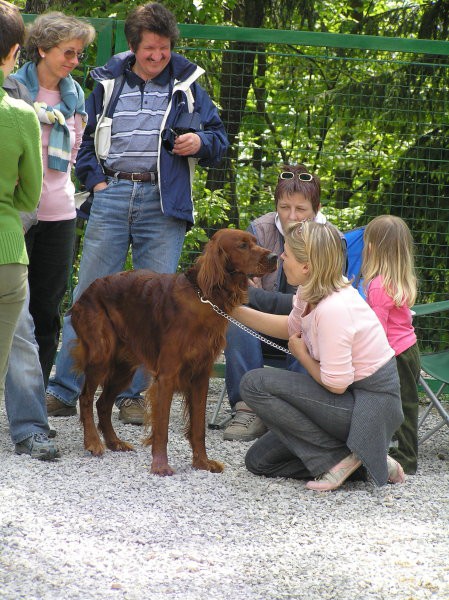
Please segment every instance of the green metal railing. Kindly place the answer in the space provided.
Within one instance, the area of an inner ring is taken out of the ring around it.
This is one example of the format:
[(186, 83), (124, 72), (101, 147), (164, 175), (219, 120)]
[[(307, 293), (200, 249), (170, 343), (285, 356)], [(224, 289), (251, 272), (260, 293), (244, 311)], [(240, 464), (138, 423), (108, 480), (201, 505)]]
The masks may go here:
[[(387, 212), (399, 215), (406, 220), (414, 236), (420, 288), (419, 303), (442, 300), (449, 298), (449, 92), (449, 42), (440, 41), (293, 31), (287, 31), (180, 24), (180, 52), (207, 70), (200, 81), (218, 105), (231, 142), (227, 159), (216, 169), (198, 169), (195, 185), (195, 204), (201, 217), (186, 239), (183, 266), (199, 250), (198, 240), (221, 226), (235, 225), (244, 228), (250, 219), (273, 208), (273, 193), (280, 164), (302, 161), (321, 177), (323, 211), (342, 230), (365, 224), (375, 215)], [(127, 49), (122, 22), (111, 19), (91, 19), (98, 33), (87, 63), (79, 73), (88, 94), (93, 82), (87, 76), (89, 68), (106, 62), (112, 54)], [(449, 342), (449, 317), (435, 315), (422, 320), (419, 335), (425, 346)]]

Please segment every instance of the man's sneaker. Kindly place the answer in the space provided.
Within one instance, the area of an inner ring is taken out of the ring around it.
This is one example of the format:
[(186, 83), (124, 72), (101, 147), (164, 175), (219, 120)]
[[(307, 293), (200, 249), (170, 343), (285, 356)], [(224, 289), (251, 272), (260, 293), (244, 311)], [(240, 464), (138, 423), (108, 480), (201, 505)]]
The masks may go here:
[(49, 393), (46, 394), (46, 399), (47, 415), (52, 417), (65, 416), (73, 416), (77, 414), (77, 410), (76, 406), (68, 405), (64, 403), (57, 398), (53, 395)]
[(144, 402), (142, 398), (125, 398), (122, 403), (119, 410), (119, 418), (124, 424), (128, 424), (141, 425), (144, 423), (144, 412), (145, 414)]
[(253, 412), (247, 409), (239, 409), (239, 403), (237, 403), (236, 408), (237, 408), (235, 416), (223, 433), (223, 439), (227, 441), (251, 441), (256, 439), (266, 433), (267, 429), (262, 420)]
[(60, 457), (59, 451), (54, 442), (49, 439), (47, 435), (40, 433), (35, 433), (19, 443), (15, 444), (15, 451), (17, 455), (26, 454), (34, 458), (41, 460), (53, 460)]

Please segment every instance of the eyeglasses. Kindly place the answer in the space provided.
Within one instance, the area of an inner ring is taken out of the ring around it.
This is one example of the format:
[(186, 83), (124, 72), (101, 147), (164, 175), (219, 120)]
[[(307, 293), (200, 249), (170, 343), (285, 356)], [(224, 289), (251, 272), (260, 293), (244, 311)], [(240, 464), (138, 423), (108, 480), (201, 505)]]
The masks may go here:
[(71, 60), (72, 60), (76, 57), (79, 62), (81, 62), (86, 58), (86, 54), (83, 52), (76, 52), (76, 51), (72, 49), (68, 49), (64, 50), (58, 46), (55, 46), (62, 51), (66, 59)]
[(19, 45), (14, 54), (14, 59), (18, 59), (17, 58), (20, 54), (21, 50), (21, 46)]
[(280, 173), (279, 178), (280, 179), (286, 179), (284, 180), (295, 178), (295, 174), (301, 182), (302, 181), (309, 182), (313, 180), (313, 175), (305, 172), (301, 173), (294, 173), (290, 171), (285, 171)]

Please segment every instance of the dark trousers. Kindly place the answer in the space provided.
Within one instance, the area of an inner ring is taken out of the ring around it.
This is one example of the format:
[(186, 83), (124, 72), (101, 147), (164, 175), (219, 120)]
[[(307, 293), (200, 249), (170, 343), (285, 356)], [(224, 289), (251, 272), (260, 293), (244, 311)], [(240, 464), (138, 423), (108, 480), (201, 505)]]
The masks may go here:
[(34, 320), (36, 341), (39, 347), (39, 357), (45, 386), (46, 388), (57, 350), (61, 326), (60, 317), (60, 306), (66, 290), (73, 260), (76, 219), (61, 221), (40, 221), (28, 231), (25, 238), (29, 257), (30, 312)]
[(391, 448), (389, 454), (399, 462), (407, 474), (415, 474), (417, 469), (418, 445), (418, 423), (419, 403), (418, 390), (417, 385), (420, 373), (420, 358), (417, 343), (396, 357), (398, 372), (400, 381), (402, 410), (404, 415), (404, 420), (400, 427), (394, 434), (393, 439), (397, 441), (397, 448)]

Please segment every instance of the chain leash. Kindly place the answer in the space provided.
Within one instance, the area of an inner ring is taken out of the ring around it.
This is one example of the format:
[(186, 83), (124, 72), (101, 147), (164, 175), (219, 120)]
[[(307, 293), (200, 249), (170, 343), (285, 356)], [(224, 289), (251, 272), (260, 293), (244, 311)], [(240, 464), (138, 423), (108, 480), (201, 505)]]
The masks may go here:
[(258, 333), (249, 328), (237, 320), (226, 313), (221, 309), (210, 301), (202, 297), (200, 291), (198, 291), (198, 295), (201, 302), (205, 304), (209, 304), (216, 313), (225, 318), (232, 323), (244, 331), (263, 342), (285, 353), (286, 354), (291, 355), (290, 351), (284, 347), (264, 337)]

